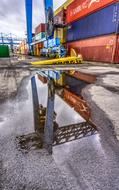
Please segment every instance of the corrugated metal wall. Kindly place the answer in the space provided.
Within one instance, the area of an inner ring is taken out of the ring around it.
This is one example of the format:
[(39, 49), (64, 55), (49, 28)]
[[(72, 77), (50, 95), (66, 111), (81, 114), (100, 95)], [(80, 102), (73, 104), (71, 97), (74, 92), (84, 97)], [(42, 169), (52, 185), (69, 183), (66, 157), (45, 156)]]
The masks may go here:
[(91, 61), (107, 62), (114, 63), (119, 63), (119, 39), (118, 35), (112, 34), (114, 35), (110, 34), (112, 35), (107, 35), (93, 38), (82, 40), (74, 42), (68, 43), (67, 46), (70, 53), (71, 49), (71, 48), (78, 49), (78, 53), (80, 53), (83, 57), (84, 60)]
[(67, 35), (67, 42), (72, 41), (89, 38), (97, 36), (105, 35), (113, 33), (119, 33), (119, 22), (118, 18), (119, 12), (119, 5), (118, 3), (109, 6), (101, 10), (86, 17), (81, 19), (80, 20), (73, 23), (68, 26)]
[(109, 5), (110, 4), (115, 3), (113, 2), (118, 2), (118, 0), (79, 0), (81, 1), (77, 0), (74, 0), (67, 8), (67, 14), (66, 19), (67, 23), (71, 23), (72, 22), (88, 15), (88, 14), (92, 14), (94, 12), (98, 11), (98, 10), (103, 8)]

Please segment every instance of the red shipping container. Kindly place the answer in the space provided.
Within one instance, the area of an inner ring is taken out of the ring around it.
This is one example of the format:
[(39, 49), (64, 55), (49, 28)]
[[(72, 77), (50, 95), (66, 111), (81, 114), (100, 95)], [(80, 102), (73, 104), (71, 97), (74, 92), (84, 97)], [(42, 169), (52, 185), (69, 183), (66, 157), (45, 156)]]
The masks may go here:
[(104, 62), (115, 63), (119, 63), (119, 35), (106, 35), (108, 36), (104, 36), (92, 38), (84, 40), (77, 41), (75, 42), (67, 43), (68, 52), (72, 51), (71, 50), (71, 48), (76, 49), (77, 52), (82, 55), (83, 59), (84, 60), (89, 61)]
[(36, 35), (42, 32), (45, 32), (45, 26), (47, 26), (43, 23), (39, 24), (35, 29), (35, 35)]
[(56, 15), (55, 14), (54, 20), (54, 24), (61, 24), (62, 25), (66, 23), (66, 10), (65, 9), (61, 9), (63, 10), (61, 11)]
[(98, 11), (96, 10), (102, 9), (102, 8), (107, 6), (113, 3), (119, 1), (117, 0), (79, 0), (81, 1), (77, 0), (75, 0), (67, 7), (66, 20), (67, 24), (72, 22), (78, 19), (80, 19), (80, 18), (92, 13)]

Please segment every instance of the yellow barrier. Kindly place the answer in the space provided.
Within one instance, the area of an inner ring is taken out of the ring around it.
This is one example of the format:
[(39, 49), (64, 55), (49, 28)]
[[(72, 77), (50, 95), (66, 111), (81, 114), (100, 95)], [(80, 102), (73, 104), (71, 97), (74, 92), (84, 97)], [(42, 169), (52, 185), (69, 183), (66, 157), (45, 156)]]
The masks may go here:
[(79, 57), (64, 57), (66, 58), (62, 58), (47, 60), (43, 60), (39, 61), (31, 62), (32, 65), (52, 65), (55, 64), (53, 65), (60, 64), (81, 64), (83, 62), (81, 58)]

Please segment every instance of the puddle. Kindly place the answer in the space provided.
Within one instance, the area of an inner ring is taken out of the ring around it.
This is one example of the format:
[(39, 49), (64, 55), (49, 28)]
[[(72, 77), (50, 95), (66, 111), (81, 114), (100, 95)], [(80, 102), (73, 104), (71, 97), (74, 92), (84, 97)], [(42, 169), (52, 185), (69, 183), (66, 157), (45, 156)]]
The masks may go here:
[[(73, 124), (79, 123), (84, 121), (84, 119), (71, 107), (60, 97), (56, 94), (55, 95), (55, 100), (54, 111), (55, 111), (57, 116), (56, 118), (57, 124), (58, 122), (59, 127), (62, 126)], [(38, 79), (37, 74), (35, 77), (37, 86), (37, 90), (38, 94), (39, 104), (43, 105), (43, 107), (46, 107), (47, 105), (47, 99), (48, 89), (47, 84), (44, 84)]]
[[(34, 80), (31, 80), (33, 96), (34, 117), (34, 131), (36, 132), (29, 134), (25, 134), (27, 135), (17, 137), (17, 139), (18, 149), (22, 151), (27, 152), (33, 149), (39, 149), (43, 147), (44, 135), (46, 120), (47, 110), (48, 92), (48, 84), (45, 82), (44, 84), (42, 79), (38, 77), (37, 73), (34, 78), (31, 78)], [(78, 106), (78, 96), (74, 96), (72, 95), (71, 99), (73, 103), (71, 105), (68, 103), (66, 98), (68, 97), (68, 101), (69, 99), (69, 94), (67, 95), (65, 93), (65, 97), (64, 99), (62, 91), (63, 92), (65, 88), (65, 86), (60, 86), (55, 84), (55, 90), (54, 107), (53, 125), (54, 129), (53, 136), (54, 141), (59, 134), (59, 138), (62, 138), (62, 134), (64, 137), (67, 136), (66, 139), (70, 138), (66, 135), (71, 135), (74, 137), (73, 133), (76, 133), (76, 129), (77, 131), (78, 129), (79, 133), (83, 133), (83, 126), (81, 130), (80, 128), (86, 120), (75, 110), (75, 105)], [(50, 104), (51, 108), (50, 106), (48, 109), (53, 109), (53, 108)], [(82, 99), (82, 103), (85, 105), (86, 104)], [(65, 129), (67, 130), (67, 134), (65, 134)], [(86, 107), (83, 107), (84, 111), (88, 111), (84, 109)], [(49, 122), (51, 122), (51, 118), (50, 117)], [(88, 130), (87, 128), (87, 134), (88, 132), (89, 128)], [(60, 129), (62, 130), (58, 130), (58, 128)], [(74, 85), (74, 80), (73, 83)], [(79, 88), (81, 87), (76, 87)]]
[(16, 137), (16, 142), (18, 150), (24, 152), (22, 153), (26, 153), (30, 151), (31, 150), (35, 150), (43, 148), (43, 136), (42, 136), (38, 133), (31, 133), (31, 134), (19, 136)]

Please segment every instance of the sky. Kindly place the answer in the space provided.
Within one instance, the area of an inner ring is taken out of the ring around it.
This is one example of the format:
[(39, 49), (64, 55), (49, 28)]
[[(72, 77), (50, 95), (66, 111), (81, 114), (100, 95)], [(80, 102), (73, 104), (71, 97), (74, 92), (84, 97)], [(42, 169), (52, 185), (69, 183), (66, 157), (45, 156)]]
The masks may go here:
[[(11, 33), (16, 35), (20, 37), (22, 37), (25, 35), (26, 31), (26, 24), (25, 7), (25, 0), (0, 0), (0, 32), (7, 33)], [(44, 9), (43, 0), (33, 0), (33, 31), (34, 33), (34, 29), (39, 23), (44, 22), (45, 22)], [(55, 10), (67, 0), (53, 0), (54, 6), (54, 10)]]

